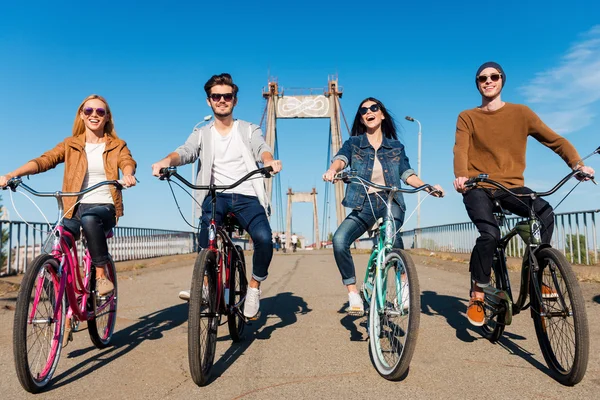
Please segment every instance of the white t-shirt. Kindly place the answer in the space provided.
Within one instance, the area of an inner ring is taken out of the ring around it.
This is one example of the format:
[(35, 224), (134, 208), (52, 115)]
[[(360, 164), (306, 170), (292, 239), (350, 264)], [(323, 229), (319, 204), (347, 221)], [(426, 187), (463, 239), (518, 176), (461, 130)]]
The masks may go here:
[[(237, 132), (238, 128), (238, 123), (236, 120), (231, 130), (227, 135), (223, 136), (218, 132), (214, 126), (210, 129), (214, 140), (214, 158), (213, 162), (211, 183), (218, 185), (231, 185), (243, 177), (249, 172), (243, 159), (242, 150), (243, 143), (240, 139)], [(247, 180), (235, 188), (230, 190), (225, 191), (225, 193), (236, 193), (251, 196), (257, 196), (250, 180)]]
[(294, 234), (294, 235), (291, 236), (291, 240), (292, 244), (296, 244), (298, 241), (298, 236)]
[[(100, 143), (96, 144), (90, 143), (85, 143), (85, 149), (88, 163), (88, 167), (81, 189), (83, 190), (107, 179), (104, 166), (103, 157), (103, 153), (105, 149), (105, 143)], [(93, 204), (114, 204), (109, 185), (105, 185), (83, 196), (82, 195), (81, 203)]]

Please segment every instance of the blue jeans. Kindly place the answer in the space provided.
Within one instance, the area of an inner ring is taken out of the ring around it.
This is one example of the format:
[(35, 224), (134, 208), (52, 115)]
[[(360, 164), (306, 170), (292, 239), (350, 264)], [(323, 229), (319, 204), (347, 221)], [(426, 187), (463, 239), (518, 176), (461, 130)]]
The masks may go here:
[(64, 226), (74, 237), (77, 241), (82, 228), (87, 243), (87, 247), (91, 257), (93, 265), (104, 265), (108, 263), (109, 259), (109, 255), (106, 235), (116, 224), (116, 214), (114, 205), (110, 204), (95, 204), (79, 203), (72, 219), (63, 219)]
[[(342, 281), (344, 285), (356, 284), (355, 268), (350, 251), (351, 244), (373, 226), (377, 219), (384, 218), (387, 214), (386, 202), (373, 192), (365, 201), (361, 210), (353, 210), (340, 225), (333, 236), (333, 247), (335, 260), (342, 277)], [(394, 248), (403, 248), (403, 242), (399, 231), (404, 221), (404, 212), (395, 201), (392, 204), (392, 214), (395, 221), (397, 233)], [(380, 191), (380, 195), (387, 200), (387, 195)]]
[[(249, 196), (233, 193), (217, 193), (215, 222), (219, 225), (221, 224), (225, 216), (230, 212), (234, 213), (241, 226), (247, 231), (252, 239), (254, 245), (253, 266), (253, 278), (257, 281), (262, 281), (267, 278), (269, 266), (273, 255), (272, 236), (271, 228), (264, 208), (255, 196)], [(205, 199), (202, 206), (203, 212), (201, 220), (201, 229), (199, 237), (199, 243), (202, 248), (208, 247), (208, 227), (210, 223), (212, 210), (212, 196), (209, 194)]]

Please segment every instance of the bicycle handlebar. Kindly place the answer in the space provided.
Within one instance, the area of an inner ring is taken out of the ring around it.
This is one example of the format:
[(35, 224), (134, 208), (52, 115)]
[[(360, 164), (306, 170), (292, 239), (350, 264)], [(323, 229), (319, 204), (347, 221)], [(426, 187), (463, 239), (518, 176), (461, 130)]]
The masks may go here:
[[(529, 197), (527, 198), (542, 197), (552, 195), (559, 189), (571, 178), (576, 175), (580, 175), (592, 179), (595, 177), (578, 170), (573, 170), (562, 179), (551, 190), (544, 192), (538, 192), (532, 191), (532, 193), (524, 194), (515, 193), (501, 184), (488, 178), (489, 174), (481, 174), (477, 177), (468, 179), (465, 183), (464, 186), (468, 188), (473, 188), (479, 183), (486, 183), (498, 188), (515, 197), (522, 198)], [(600, 151), (600, 147), (598, 149), (597, 151)]]
[(380, 190), (396, 192), (407, 193), (416, 193), (424, 190), (431, 189), (430, 193), (441, 192), (437, 189), (432, 186), (433, 185), (426, 184), (416, 188), (410, 189), (406, 189), (393, 186), (389, 186), (381, 185), (377, 184), (359, 176), (355, 170), (348, 171), (344, 171), (336, 173), (334, 177), (335, 180), (341, 180), (346, 183), (350, 183), (354, 179), (359, 182)]
[(169, 180), (171, 176), (175, 177), (188, 187), (195, 190), (227, 190), (232, 189), (238, 186), (242, 183), (247, 180), (254, 175), (261, 174), (265, 176), (263, 177), (270, 178), (273, 167), (266, 167), (260, 168), (250, 172), (240, 179), (234, 183), (230, 185), (217, 186), (215, 185), (195, 185), (191, 183), (177, 173), (177, 168), (173, 167), (161, 168), (159, 172), (160, 173), (159, 180)]
[(51, 192), (38, 192), (22, 182), (22, 177), (14, 177), (7, 182), (6, 186), (1, 189), (5, 190), (9, 189), (14, 192), (20, 186), (33, 195), (40, 197), (52, 197), (56, 198), (80, 196), (88, 193), (102, 186), (109, 185), (113, 185), (119, 190), (125, 189), (123, 182), (119, 180), (109, 180), (100, 182), (88, 188), (78, 192), (63, 192), (59, 191)]

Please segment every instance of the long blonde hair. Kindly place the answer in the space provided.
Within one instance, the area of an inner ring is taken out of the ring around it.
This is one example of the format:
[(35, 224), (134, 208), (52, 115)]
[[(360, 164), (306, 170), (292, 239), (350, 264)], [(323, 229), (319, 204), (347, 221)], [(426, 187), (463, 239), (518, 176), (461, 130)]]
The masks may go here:
[(84, 121), (80, 118), (80, 114), (84, 106), (87, 101), (93, 99), (97, 99), (103, 102), (106, 106), (106, 108), (108, 119), (104, 127), (104, 133), (110, 136), (114, 139), (118, 138), (114, 125), (112, 113), (108, 104), (105, 98), (101, 96), (96, 94), (92, 94), (83, 100), (79, 106), (76, 114), (72, 132), (73, 132), (73, 137), (77, 137), (85, 132), (85, 126)]

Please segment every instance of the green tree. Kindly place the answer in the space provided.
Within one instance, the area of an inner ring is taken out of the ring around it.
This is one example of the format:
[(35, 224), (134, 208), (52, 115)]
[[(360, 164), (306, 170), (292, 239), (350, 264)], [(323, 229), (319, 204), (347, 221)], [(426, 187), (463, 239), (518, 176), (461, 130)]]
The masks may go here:
[[(8, 242), (8, 229), (4, 227), (1, 231), (0, 240), (0, 267), (4, 266), (7, 259), (7, 254), (5, 248)], [(0, 196), (0, 220), (2, 217), (2, 196)]]

